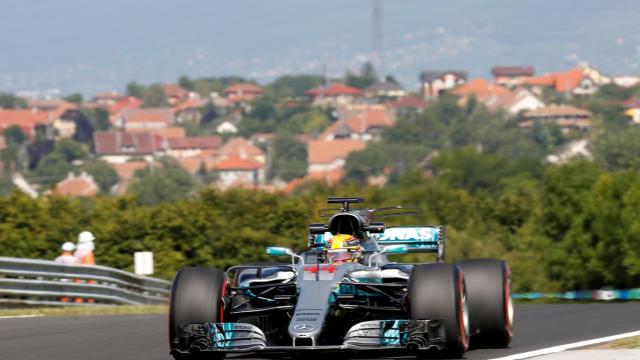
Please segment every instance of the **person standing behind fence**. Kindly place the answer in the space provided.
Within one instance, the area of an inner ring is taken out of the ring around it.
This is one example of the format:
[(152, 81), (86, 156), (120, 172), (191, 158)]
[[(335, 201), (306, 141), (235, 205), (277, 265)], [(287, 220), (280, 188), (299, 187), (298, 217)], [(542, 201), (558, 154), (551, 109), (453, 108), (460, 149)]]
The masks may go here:
[[(95, 247), (94, 243), (95, 237), (91, 232), (87, 231), (82, 231), (78, 237), (78, 242), (77, 249), (74, 254), (74, 255), (81, 264), (86, 265), (95, 265), (95, 261), (94, 252)], [(76, 298), (75, 302), (79, 303), (83, 302), (83, 298)], [(91, 284), (95, 284), (95, 280), (89, 280), (88, 283)], [(92, 303), (96, 301), (93, 299), (88, 299), (87, 302)], [(81, 282), (80, 280), (75, 282)]]
[(71, 242), (66, 242), (61, 246), (62, 255), (58, 256), (54, 261), (59, 264), (63, 264), (70, 265), (79, 264), (79, 259), (74, 256), (74, 250), (76, 250), (76, 245)]
[[(71, 242), (66, 242), (61, 247), (62, 251), (62, 255), (58, 256), (54, 261), (59, 264), (70, 265), (74, 265), (79, 264), (79, 260), (72, 254), (76, 248), (75, 244)], [(71, 300), (67, 297), (62, 297), (60, 300), (63, 302), (68, 302)], [(72, 281), (69, 279), (63, 279), (60, 281), (68, 281)]]

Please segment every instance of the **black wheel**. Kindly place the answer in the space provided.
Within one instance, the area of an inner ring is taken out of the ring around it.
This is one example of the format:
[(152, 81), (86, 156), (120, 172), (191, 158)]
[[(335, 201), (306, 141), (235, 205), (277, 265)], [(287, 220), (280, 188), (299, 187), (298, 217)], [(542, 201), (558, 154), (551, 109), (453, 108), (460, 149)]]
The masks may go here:
[[(189, 349), (183, 349), (177, 337), (180, 324), (212, 322), (224, 322), (224, 304), (222, 299), (228, 287), (228, 282), (223, 271), (211, 268), (190, 267), (181, 269), (176, 275), (171, 286), (169, 313), (169, 341), (173, 356), (176, 360), (195, 359), (195, 355), (174, 352), (174, 350), (186, 351)], [(220, 360), (225, 355), (221, 353), (214, 357)]]
[(445, 329), (446, 341), (445, 356), (455, 358), (461, 358), (468, 349), (469, 329), (468, 330), (465, 280), (463, 274), (456, 265), (442, 263), (416, 265), (412, 271), (409, 282), (408, 290), (410, 318), (416, 320), (441, 319)]
[(471, 259), (459, 261), (456, 263), (463, 271), (466, 280), (471, 334), (471, 343), (473, 347), (507, 347), (512, 339), (514, 310), (511, 294), (511, 274), (508, 264), (504, 261), (497, 259)]

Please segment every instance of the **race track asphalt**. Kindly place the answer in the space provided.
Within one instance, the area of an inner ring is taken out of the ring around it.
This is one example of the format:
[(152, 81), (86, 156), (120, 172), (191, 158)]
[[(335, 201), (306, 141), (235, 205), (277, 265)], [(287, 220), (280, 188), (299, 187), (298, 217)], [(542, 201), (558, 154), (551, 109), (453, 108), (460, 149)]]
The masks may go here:
[[(131, 315), (126, 316), (4, 318), (0, 318), (0, 359), (12, 360), (169, 360), (167, 341), (167, 320), (165, 315)], [(515, 337), (509, 349), (482, 349), (470, 351), (466, 359), (490, 359), (573, 342), (633, 331), (640, 330), (640, 303), (609, 303), (605, 304), (552, 304), (538, 305), (528, 304), (516, 306)]]

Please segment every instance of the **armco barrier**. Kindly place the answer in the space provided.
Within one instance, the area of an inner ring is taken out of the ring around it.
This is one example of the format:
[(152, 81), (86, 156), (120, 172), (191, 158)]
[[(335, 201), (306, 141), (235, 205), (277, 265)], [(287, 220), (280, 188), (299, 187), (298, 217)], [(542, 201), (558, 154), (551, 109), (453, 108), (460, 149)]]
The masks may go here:
[(529, 300), (542, 299), (553, 299), (576, 300), (601, 300), (605, 301), (610, 300), (640, 300), (640, 288), (636, 289), (628, 289), (620, 290), (616, 289), (612, 290), (607, 289), (595, 290), (574, 291), (546, 293), (534, 292), (517, 294), (513, 294), (513, 299), (525, 299)]
[[(72, 305), (87, 306), (105, 304), (162, 304), (168, 301), (170, 282), (165, 280), (140, 276), (124, 271), (103, 266), (69, 265), (58, 264), (53, 261), (0, 257), (0, 304), (31, 305)], [(78, 299), (93, 299), (93, 302), (61, 302), (62, 298)]]

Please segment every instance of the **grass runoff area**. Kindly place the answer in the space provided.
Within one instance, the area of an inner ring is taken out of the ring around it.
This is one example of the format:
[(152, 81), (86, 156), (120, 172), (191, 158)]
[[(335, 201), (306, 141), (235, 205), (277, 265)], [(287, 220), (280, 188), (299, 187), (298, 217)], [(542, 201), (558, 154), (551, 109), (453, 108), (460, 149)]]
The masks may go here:
[(82, 307), (81, 306), (59, 307), (25, 308), (0, 309), (0, 316), (14, 316), (31, 315), (54, 316), (73, 316), (86, 315), (90, 316), (105, 315), (124, 315), (147, 314), (164, 314), (168, 312), (168, 305), (106, 305), (104, 306)]
[(640, 349), (640, 336), (635, 336), (637, 337), (632, 337), (618, 340), (593, 347), (592, 349)]

